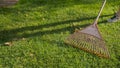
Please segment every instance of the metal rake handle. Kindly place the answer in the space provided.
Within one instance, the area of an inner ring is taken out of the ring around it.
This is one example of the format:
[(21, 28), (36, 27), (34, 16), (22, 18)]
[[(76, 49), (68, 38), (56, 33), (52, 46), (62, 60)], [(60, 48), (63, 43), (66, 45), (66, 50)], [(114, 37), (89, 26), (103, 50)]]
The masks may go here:
[(96, 25), (98, 22), (98, 20), (104, 7), (106, 3), (106, 0), (104, 0), (104, 1), (101, 8), (100, 9), (100, 10), (97, 17), (94, 22), (93, 25)]

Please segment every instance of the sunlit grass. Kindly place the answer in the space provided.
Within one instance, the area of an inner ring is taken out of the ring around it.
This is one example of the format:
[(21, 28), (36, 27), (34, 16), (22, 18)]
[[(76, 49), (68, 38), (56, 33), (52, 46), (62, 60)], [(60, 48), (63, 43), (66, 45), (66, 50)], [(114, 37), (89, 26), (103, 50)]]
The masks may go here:
[[(84, 28), (93, 22), (97, 15), (102, 2), (101, 1), (91, 0), (90, 1), (86, 0), (60, 0), (56, 1), (52, 0), (20, 0), (18, 4), (12, 7), (8, 8), (0, 8), (0, 60), (0, 67), (3, 68), (7, 67), (10, 68), (24, 68), (22, 67), (29, 68), (58, 68), (100, 68), (119, 68), (120, 66), (120, 40), (119, 42), (120, 36), (120, 26), (119, 22), (114, 23), (110, 23), (106, 22), (107, 19), (111, 17), (113, 13), (111, 4), (115, 4), (116, 7), (118, 2), (114, 2), (114, 0), (109, 0), (106, 5), (100, 17), (98, 26), (101, 34), (103, 37), (110, 52), (111, 57), (110, 59), (106, 59), (100, 58), (95, 55), (90, 54), (79, 49), (64, 44), (64, 39), (68, 36), (73, 33), (75, 29), (80, 29)], [(3, 46), (5, 45), (3, 44), (7, 42), (12, 42), (11, 46)]]

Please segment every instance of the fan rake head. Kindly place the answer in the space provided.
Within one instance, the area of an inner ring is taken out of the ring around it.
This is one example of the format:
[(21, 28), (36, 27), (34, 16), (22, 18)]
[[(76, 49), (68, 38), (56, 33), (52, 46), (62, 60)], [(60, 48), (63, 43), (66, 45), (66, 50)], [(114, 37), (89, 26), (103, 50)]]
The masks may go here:
[(69, 36), (65, 41), (65, 43), (66, 43), (73, 46), (81, 49), (87, 51), (91, 53), (93, 53), (97, 55), (105, 58), (109, 58), (110, 56), (108, 50), (105, 46), (105, 42), (103, 41), (100, 33), (98, 29), (97, 24), (99, 22), (97, 22), (99, 18), (104, 6), (105, 6), (106, 2), (106, 0), (104, 0), (104, 1), (101, 8), (100, 9), (100, 10), (97, 17), (93, 23), (93, 24), (89, 26), (84, 29), (83, 28), (80, 32), (80, 30)]
[(83, 33), (79, 31), (80, 32), (76, 32), (68, 37), (65, 41), (65, 43), (70, 45), (81, 49), (86, 51), (97, 55), (101, 57), (108, 58), (110, 57), (108, 50), (105, 46), (105, 42), (101, 39), (93, 35), (87, 34), (88, 33)]

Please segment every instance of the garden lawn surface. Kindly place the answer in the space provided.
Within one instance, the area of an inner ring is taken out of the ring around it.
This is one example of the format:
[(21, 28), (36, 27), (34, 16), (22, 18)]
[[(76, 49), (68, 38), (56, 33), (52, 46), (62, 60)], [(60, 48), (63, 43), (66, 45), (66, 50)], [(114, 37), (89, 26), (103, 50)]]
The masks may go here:
[[(15, 5), (11, 7), (1, 8), (0, 9), (0, 68), (120, 68), (120, 21), (115, 23), (110, 23), (105, 20), (109, 19), (114, 14), (113, 9), (117, 10), (116, 8), (120, 5), (120, 1), (108, 0), (99, 20), (98, 25), (99, 30), (103, 38), (106, 43), (106, 47), (109, 49), (110, 55), (110, 59), (101, 58), (95, 55), (86, 52), (77, 48), (64, 44), (64, 40), (77, 29), (82, 29), (91, 24), (92, 24), (96, 17), (102, 4), (102, 0), (19, 0), (19, 2)], [(9, 44), (6, 47), (5, 44)]]

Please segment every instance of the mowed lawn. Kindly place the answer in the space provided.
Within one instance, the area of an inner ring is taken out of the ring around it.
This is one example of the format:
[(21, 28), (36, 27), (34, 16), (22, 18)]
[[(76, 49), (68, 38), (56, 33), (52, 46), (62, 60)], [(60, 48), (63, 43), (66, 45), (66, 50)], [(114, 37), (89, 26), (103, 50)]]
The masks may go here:
[[(110, 0), (108, 0), (99, 20), (99, 22), (98, 26), (101, 34), (103, 38), (106, 43), (106, 47), (109, 49), (110, 55), (110, 59), (101, 58), (95, 55), (86, 52), (77, 48), (72, 47), (65, 44), (64, 43), (65, 38), (69, 36), (71, 34), (77, 29), (82, 29), (91, 24), (92, 24), (96, 17), (101, 6), (102, 2), (102, 0), (19, 0), (19, 2), (14, 6), (7, 8), (0, 8), (0, 68), (120, 68), (120, 22), (112, 23), (107, 22), (106, 20), (110, 18), (114, 14), (113, 9), (117, 10), (116, 8), (120, 5), (120, 1)], [(5, 46), (5, 43), (9, 43), (10, 46)]]

